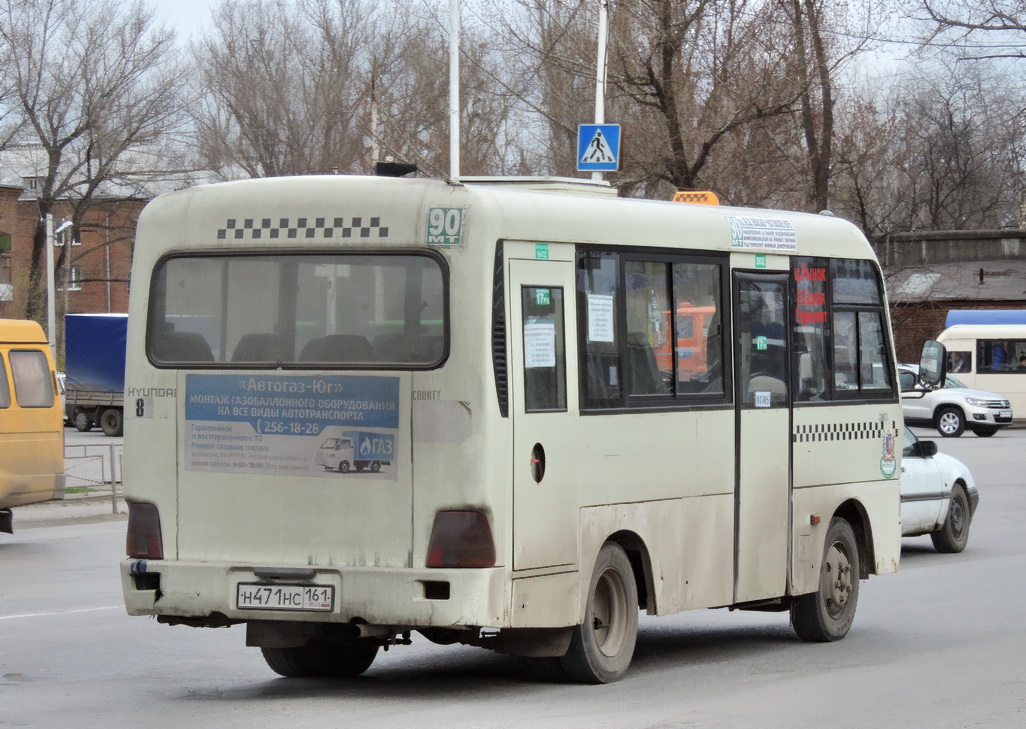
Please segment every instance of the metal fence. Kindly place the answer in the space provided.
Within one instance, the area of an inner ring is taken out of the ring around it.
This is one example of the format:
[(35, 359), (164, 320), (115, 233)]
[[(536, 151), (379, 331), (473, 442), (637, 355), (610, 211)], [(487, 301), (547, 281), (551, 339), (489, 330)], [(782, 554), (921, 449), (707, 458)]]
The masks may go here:
[(97, 496), (110, 495), (114, 512), (117, 513), (117, 503), (122, 494), (123, 445), (119, 443), (105, 444), (65, 445), (65, 458), (66, 498), (82, 496)]

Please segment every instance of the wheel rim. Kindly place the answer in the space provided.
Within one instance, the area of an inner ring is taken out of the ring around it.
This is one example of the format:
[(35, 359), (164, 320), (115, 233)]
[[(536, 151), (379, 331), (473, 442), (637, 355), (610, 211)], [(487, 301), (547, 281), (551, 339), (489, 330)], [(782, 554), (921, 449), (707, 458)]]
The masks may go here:
[(597, 583), (593, 601), (592, 622), (596, 646), (606, 657), (615, 657), (621, 652), (627, 635), (627, 616), (625, 608), (627, 600), (627, 592), (622, 578), (616, 570), (608, 569), (602, 574)]
[(957, 496), (953, 496), (950, 503), (948, 518), (951, 528), (951, 533), (956, 539), (960, 538), (965, 527), (965, 510), (962, 501)]
[(939, 420), (939, 430), (944, 433), (953, 433), (957, 431), (959, 426), (959, 418), (956, 413), (947, 412), (942, 414)]
[(824, 581), (829, 582), (824, 591), (825, 603), (828, 614), (835, 619), (841, 616), (847, 608), (853, 588), (851, 562), (843, 546), (839, 542), (835, 542), (827, 552), (824, 568)]

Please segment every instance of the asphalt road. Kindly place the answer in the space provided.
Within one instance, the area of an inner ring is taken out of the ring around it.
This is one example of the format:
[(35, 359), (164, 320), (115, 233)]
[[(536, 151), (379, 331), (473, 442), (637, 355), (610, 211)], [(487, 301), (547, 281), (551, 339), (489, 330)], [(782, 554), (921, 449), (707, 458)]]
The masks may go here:
[(805, 644), (796, 639), (783, 614), (697, 611), (664, 618), (642, 617), (638, 648), (630, 673), (621, 683), (597, 687), (538, 682), (522, 661), (471, 648), (434, 646), (414, 634), (414, 645), (382, 653), (364, 677), (350, 681), (281, 679), (267, 669), (257, 649), (246, 648), (243, 629), (202, 630), (168, 626), (123, 614), (117, 570), (123, 551), (125, 516), (103, 515), (89, 503), (44, 506), (28, 515), (14, 535), (0, 535), (0, 727), (290, 727), (601, 727), (859, 728), (872, 727), (989, 728), (1021, 727), (1026, 719), (1026, 635), (1021, 614), (1026, 603), (1026, 539), (1022, 538), (1026, 510), (1026, 429), (982, 439), (968, 434), (957, 440), (936, 438), (941, 448), (970, 464), (982, 496), (965, 553), (937, 555), (927, 537), (905, 540), (900, 573), (863, 582), (855, 625), (846, 640), (831, 644)]

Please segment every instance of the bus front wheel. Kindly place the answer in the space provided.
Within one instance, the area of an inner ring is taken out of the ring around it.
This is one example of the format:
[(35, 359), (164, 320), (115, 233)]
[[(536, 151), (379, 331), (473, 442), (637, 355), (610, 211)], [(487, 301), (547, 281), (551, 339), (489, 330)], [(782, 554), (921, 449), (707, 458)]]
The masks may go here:
[(287, 677), (319, 677), (342, 678), (358, 676), (367, 670), (375, 659), (378, 649), (378, 643), (367, 640), (362, 640), (355, 643), (338, 644), (312, 639), (305, 645), (299, 647), (279, 648), (262, 647), (262, 653), (266, 662), (271, 669), (280, 675)]
[(820, 582), (818, 591), (797, 597), (792, 605), (790, 615), (792, 627), (800, 638), (807, 641), (822, 642), (836, 641), (844, 637), (850, 628), (854, 618), (858, 599), (860, 570), (858, 549), (853, 529), (846, 519), (834, 518), (831, 522), (826, 536), (824, 554), (820, 569)]
[(574, 628), (568, 652), (558, 661), (569, 679), (590, 684), (610, 683), (621, 679), (625, 674), (633, 656), (637, 635), (639, 605), (637, 588), (632, 567), (624, 550), (616, 543), (608, 542), (600, 549), (589, 588), (584, 623)]

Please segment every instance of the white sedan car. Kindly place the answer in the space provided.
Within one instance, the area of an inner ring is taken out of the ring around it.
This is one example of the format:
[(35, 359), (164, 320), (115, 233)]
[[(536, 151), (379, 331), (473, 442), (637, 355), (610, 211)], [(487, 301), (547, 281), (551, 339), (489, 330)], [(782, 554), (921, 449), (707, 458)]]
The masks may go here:
[(920, 440), (906, 427), (904, 431), (904, 445), (901, 465), (900, 488), (901, 499), (900, 516), (903, 537), (929, 534), (937, 551), (949, 553), (961, 552), (967, 543), (971, 521), (979, 500), (978, 492), (968, 468), (959, 460), (938, 452), (935, 441)]

